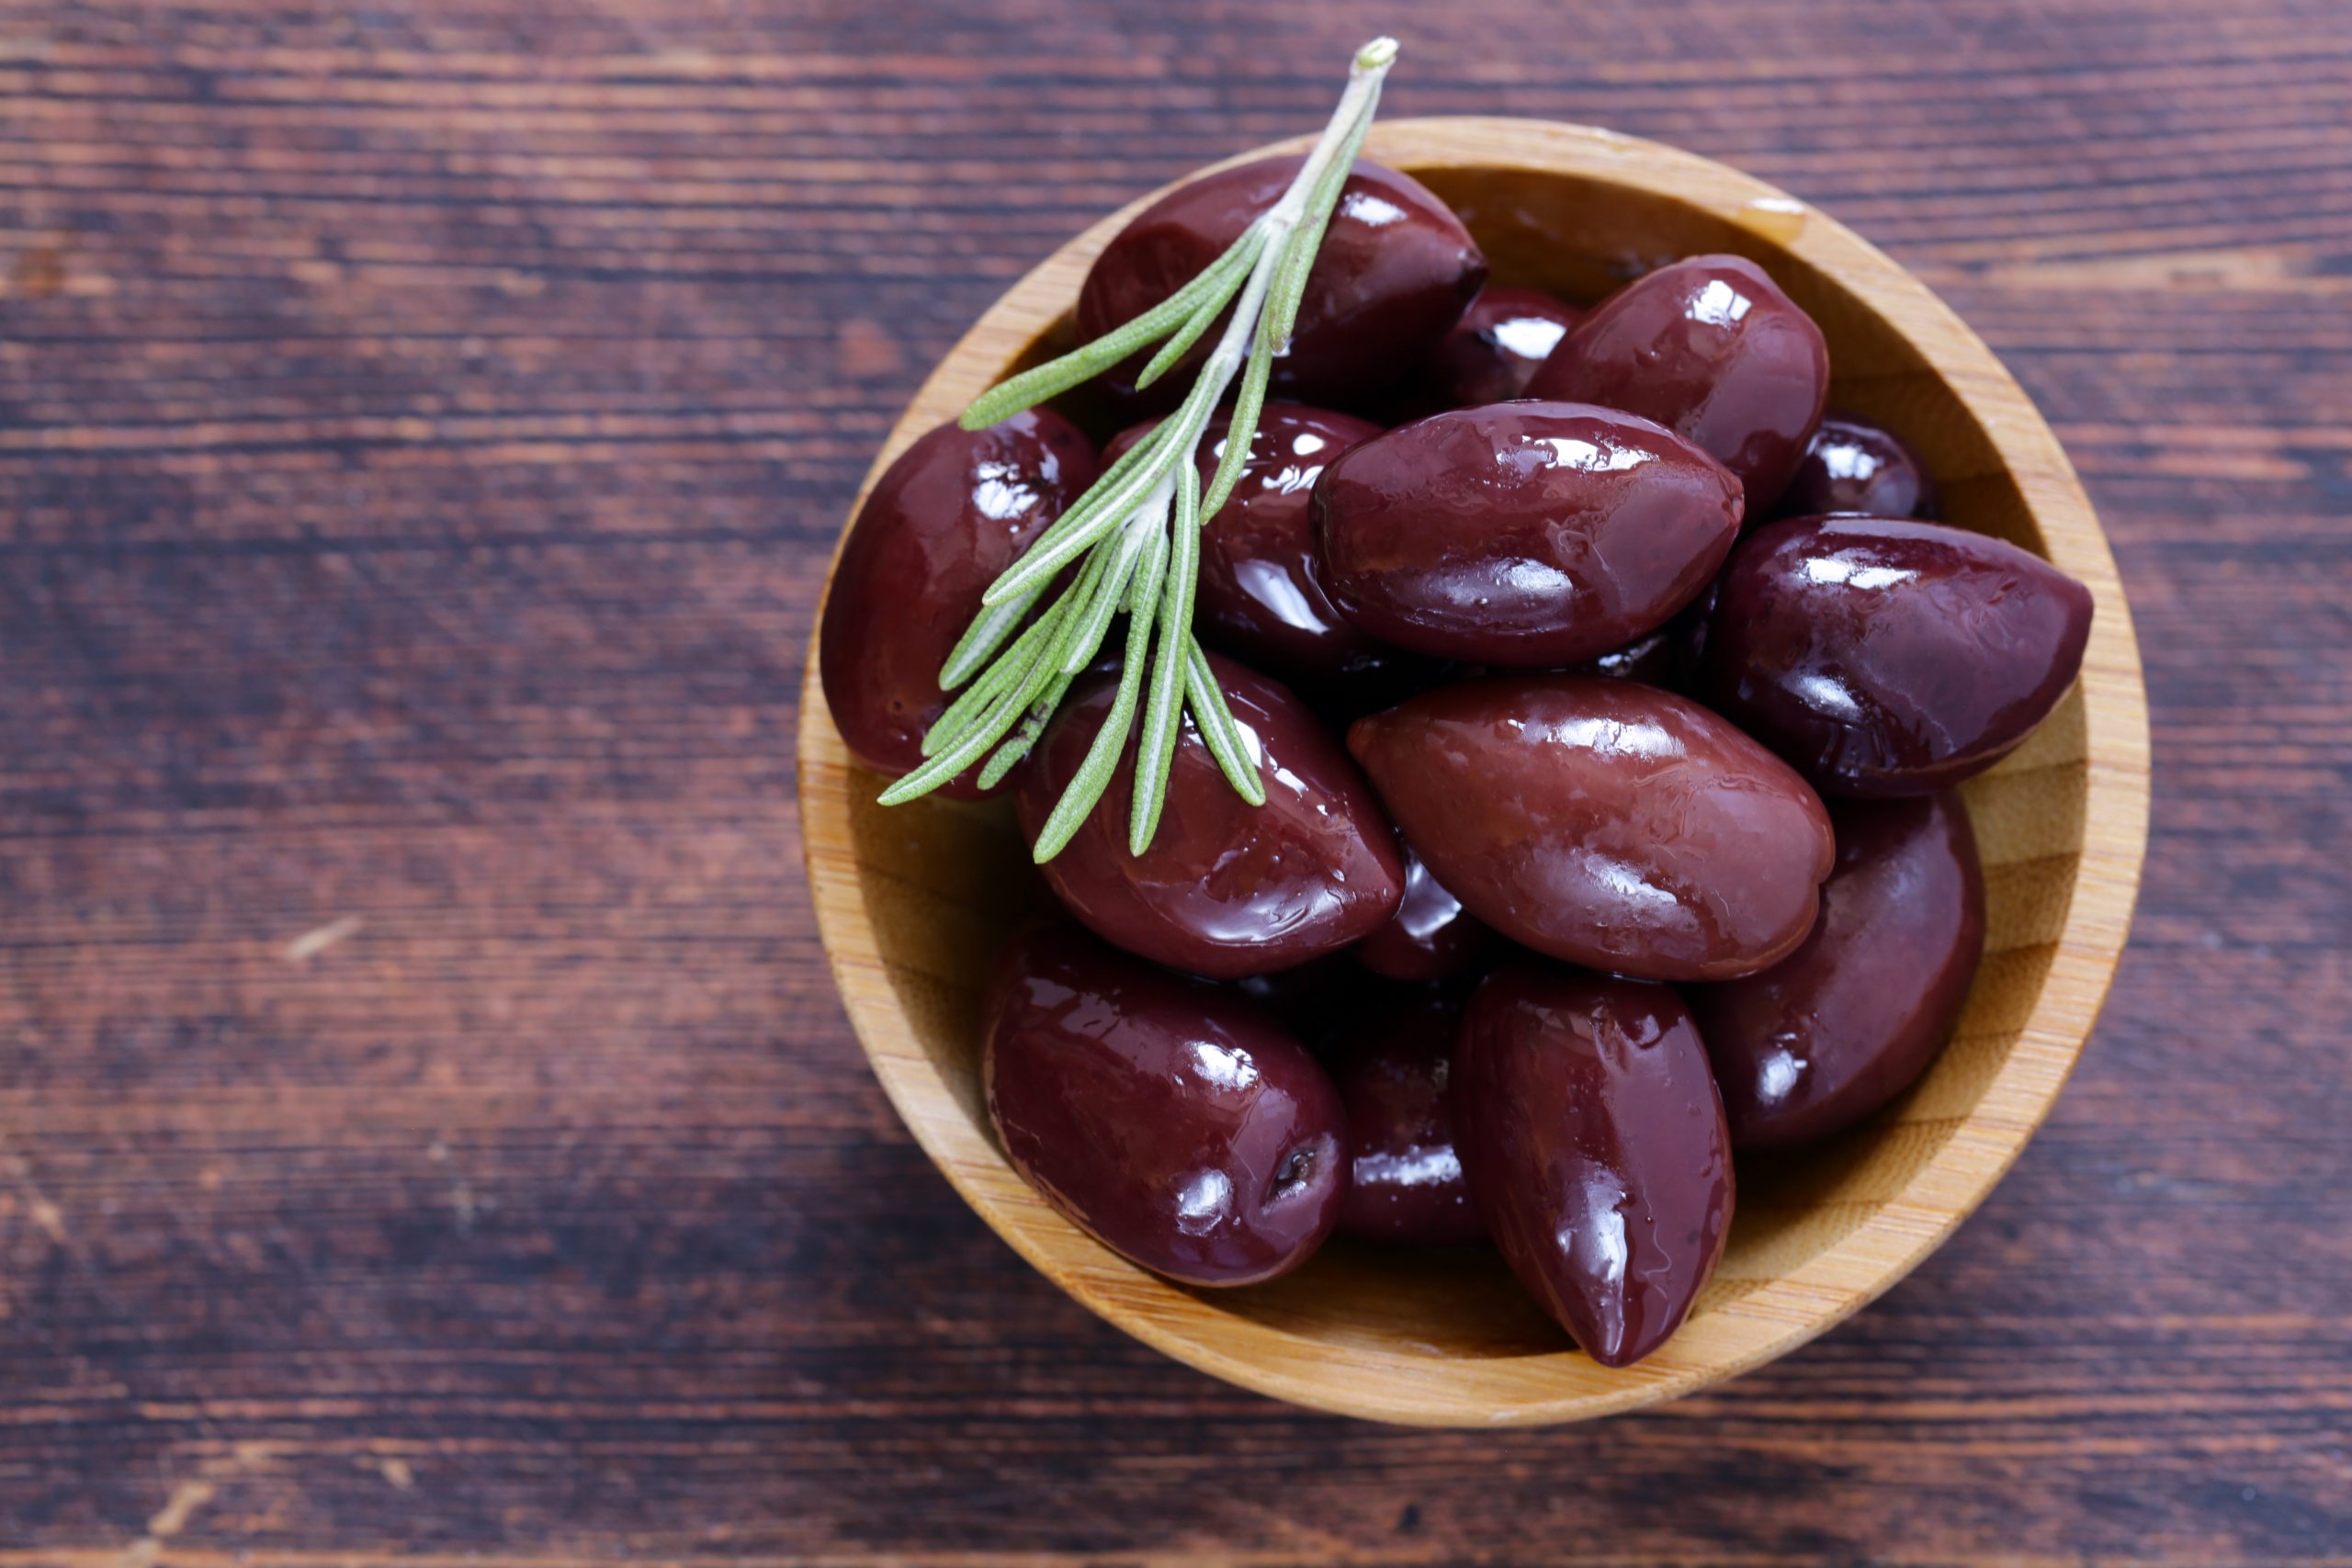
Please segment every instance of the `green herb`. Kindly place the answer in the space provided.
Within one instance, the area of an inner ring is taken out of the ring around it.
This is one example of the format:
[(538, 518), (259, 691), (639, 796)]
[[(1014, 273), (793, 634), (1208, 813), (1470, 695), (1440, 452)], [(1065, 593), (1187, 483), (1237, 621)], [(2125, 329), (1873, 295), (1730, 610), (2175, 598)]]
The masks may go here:
[[(967, 431), (989, 426), (1069, 389), (1158, 343), (1137, 385), (1156, 382), (1209, 332), (1230, 303), (1234, 311), (1180, 408), (1119, 459), (988, 589), (979, 614), (942, 668), (941, 687), (960, 693), (924, 739), (925, 763), (881, 794), (885, 806), (914, 800), (981, 761), (983, 784), (1000, 781), (1033, 747), (1077, 674), (1092, 660), (1120, 609), (1128, 615), (1121, 681), (1105, 722), (1032, 848), (1039, 863), (1060, 852), (1102, 797), (1140, 710), (1142, 727), (1129, 827), (1129, 852), (1144, 853), (1159, 824), (1181, 725), (1187, 713), (1234, 790), (1254, 806), (1266, 798), (1256, 763), (1191, 630), (1202, 521), (1223, 506), (1239, 479), (1262, 409), (1274, 356), (1287, 346), (1320, 240), (1376, 109), (1381, 85), (1399, 46), (1384, 36), (1357, 51), (1339, 107), (1291, 186), (1217, 260), (1160, 305), (1067, 355), (1009, 378), (975, 401), (959, 422)], [(1212, 414), (1238, 374), (1241, 378), (1218, 466), (1204, 493), (1194, 455)], [(1030, 619), (1059, 574), (1080, 562), (1068, 585)]]

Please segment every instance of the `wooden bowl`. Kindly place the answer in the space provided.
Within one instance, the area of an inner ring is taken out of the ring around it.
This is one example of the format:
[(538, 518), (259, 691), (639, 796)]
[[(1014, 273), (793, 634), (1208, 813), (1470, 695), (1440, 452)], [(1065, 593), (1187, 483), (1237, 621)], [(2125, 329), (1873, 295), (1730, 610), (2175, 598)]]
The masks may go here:
[[(853, 765), (827, 715), (813, 636), (801, 695), (798, 784), (808, 867), (820, 928), (850, 1019), (899, 1114), (960, 1194), (1013, 1248), (1090, 1309), (1168, 1354), (1232, 1382), (1304, 1405), (1388, 1421), (1430, 1425), (1540, 1424), (1591, 1417), (1657, 1403), (1756, 1366), (1817, 1336), (1903, 1278), (1987, 1194), (2048, 1111), (2092, 1029), (2124, 942), (2144, 849), (2150, 782), (2144, 692), (2128, 610), (2098, 520), (2051, 431), (1985, 346), (1919, 282), (1847, 229), (1757, 180), (1694, 155), (1588, 127), (1463, 118), (1377, 125), (1367, 155), (1414, 174), (1461, 213), (1491, 260), (1494, 278), (1590, 303), (1639, 269), (1693, 253), (1736, 252), (1759, 261), (1825, 330), (1836, 369), (1832, 404), (1887, 423), (1921, 450), (1938, 480), (1949, 521), (2032, 547), (2090, 586), (2097, 608), (2080, 685), (2025, 747), (1965, 789), (1989, 884), (1988, 950), (1953, 1040), (1917, 1088), (1860, 1129), (1792, 1156), (1741, 1160), (1736, 1219), (1722, 1265), (1681, 1331), (1641, 1365), (1611, 1371), (1578, 1354), (1490, 1256), (1411, 1256), (1335, 1241), (1294, 1276), (1221, 1292), (1179, 1286), (1127, 1264), (1058, 1215), (1012, 1170), (992, 1137), (978, 1081), (979, 984), (1012, 918), (1039, 896), (1008, 807), (926, 801), (893, 810), (872, 804), (885, 781)], [(911, 441), (1012, 370), (1065, 344), (1069, 310), (1091, 260), (1143, 200), (1073, 239), (999, 300), (935, 370), (883, 446), (866, 485)], [(1244, 155), (1299, 150), (1305, 139)]]

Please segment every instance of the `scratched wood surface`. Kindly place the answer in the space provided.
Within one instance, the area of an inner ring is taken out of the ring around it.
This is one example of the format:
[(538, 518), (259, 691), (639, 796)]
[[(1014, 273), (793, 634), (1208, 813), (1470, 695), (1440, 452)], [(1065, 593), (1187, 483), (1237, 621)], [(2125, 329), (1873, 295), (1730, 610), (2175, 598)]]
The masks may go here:
[[(218, 1), (0, 11), (0, 1564), (1116, 1560), (1159, 1552), (1291, 1562), (1732, 1559), (2344, 1561), (2352, 1551), (2352, 877), (2343, 865), (2352, 787), (2352, 16), (2338, 0), (1587, 0), (1401, 4), (446, 3), (349, 10)], [(2083, 468), (2132, 597), (2154, 710), (2155, 829), (2134, 941), (2086, 1063), (2016, 1172), (1951, 1245), (1855, 1323), (1755, 1376), (1657, 1413), (1566, 1431), (1437, 1436), (1301, 1416), (1167, 1362), (1089, 1317), (988, 1235), (895, 1124), (832, 1000), (799, 877), (790, 735), (814, 587), (847, 494), (923, 371), (1001, 287), (1097, 214), (1189, 166), (1315, 123), (1346, 50), (1382, 28), (1408, 39), (1390, 111), (1594, 119), (1735, 163), (1839, 215), (1939, 288), (2018, 373)]]

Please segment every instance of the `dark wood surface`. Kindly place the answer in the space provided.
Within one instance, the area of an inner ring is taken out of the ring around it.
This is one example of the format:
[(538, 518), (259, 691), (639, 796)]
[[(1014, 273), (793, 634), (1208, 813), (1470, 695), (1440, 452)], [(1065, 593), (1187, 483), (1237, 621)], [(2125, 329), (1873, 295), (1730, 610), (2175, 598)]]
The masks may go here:
[[(1402, 6), (478, 0), (369, 9), (198, 0), (174, 7), (12, 6), (0, 31), (0, 1564), (906, 1560), (1174, 1552), (1258, 1561), (2352, 1559), (2352, 14), (2340, 0), (1594, 0)], [(1098, 213), (1197, 163), (1319, 122), (1347, 50), (1384, 28), (1408, 40), (1386, 108), (1592, 119), (1732, 161), (1835, 212), (1920, 272), (1990, 340), (2048, 412), (2101, 505), (2138, 617), (2155, 717), (2155, 834), (2135, 937), (2098, 1037), (2051, 1122), (1980, 1216), (1877, 1308), (1781, 1364), (1661, 1413), (1552, 1433), (1428, 1435), (1300, 1416), (1165, 1362), (1077, 1310), (984, 1232), (895, 1124), (831, 998), (800, 880), (792, 790), (794, 694), (820, 570), (868, 454), (928, 365), (1005, 283)]]

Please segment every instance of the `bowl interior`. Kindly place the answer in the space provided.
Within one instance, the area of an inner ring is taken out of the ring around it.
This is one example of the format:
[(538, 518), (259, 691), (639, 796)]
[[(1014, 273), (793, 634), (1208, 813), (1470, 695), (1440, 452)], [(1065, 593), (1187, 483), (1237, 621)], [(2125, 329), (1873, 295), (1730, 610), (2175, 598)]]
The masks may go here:
[[(893, 1100), (941, 1167), (1000, 1234), (1095, 1310), (1182, 1359), (1282, 1398), (1389, 1419), (1456, 1423), (1563, 1420), (1650, 1402), (1753, 1364), (1820, 1331), (1900, 1278), (1990, 1189), (2049, 1106), (2087, 1033), (2120, 948), (2145, 833), (2145, 731), (2129, 619), (2094, 517), (2045, 426), (1981, 344), (1906, 274), (1832, 221), (1723, 166), (1600, 131), (1510, 121), (1423, 121), (1380, 127), (1371, 153), (1413, 173), (1464, 216), (1500, 282), (1544, 288), (1588, 304), (1646, 266), (1690, 254), (1730, 250), (1758, 259), (1820, 323), (1832, 347), (1835, 405), (1882, 422), (1914, 443), (1935, 473), (1949, 521), (2034, 548), (2090, 583), (2098, 604), (2086, 679), (2027, 745), (1964, 791), (1985, 860), (1988, 952), (1951, 1043), (1917, 1087), (1861, 1128), (1801, 1153), (1740, 1161), (1736, 1217), (1724, 1260), (1680, 1335), (1642, 1367), (1611, 1372), (1580, 1357), (1489, 1254), (1408, 1254), (1336, 1241), (1294, 1276), (1241, 1291), (1189, 1290), (1132, 1269), (1068, 1224), (1027, 1190), (995, 1150), (976, 1079), (979, 982), (1012, 919), (1046, 899), (1005, 807), (929, 801), (892, 810), (871, 804), (882, 782), (849, 764), (825, 716), (812, 660), (803, 702), (803, 812), (820, 921), (852, 1017)], [(1118, 218), (1091, 231), (1010, 294), (940, 368), (876, 464), (1023, 360), (1057, 352), (1078, 279)]]

